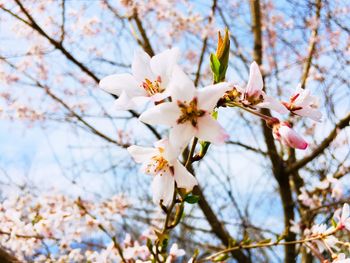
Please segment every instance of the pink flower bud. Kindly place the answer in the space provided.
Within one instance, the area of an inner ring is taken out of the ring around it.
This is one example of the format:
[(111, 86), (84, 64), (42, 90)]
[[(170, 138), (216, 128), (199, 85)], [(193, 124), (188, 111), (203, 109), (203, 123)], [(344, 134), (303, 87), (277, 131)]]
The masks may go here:
[(278, 140), (283, 144), (293, 148), (301, 149), (303, 150), (307, 148), (308, 144), (303, 138), (294, 131), (288, 123), (284, 122), (279, 124), (274, 125), (273, 130), (273, 132), (274, 138)]

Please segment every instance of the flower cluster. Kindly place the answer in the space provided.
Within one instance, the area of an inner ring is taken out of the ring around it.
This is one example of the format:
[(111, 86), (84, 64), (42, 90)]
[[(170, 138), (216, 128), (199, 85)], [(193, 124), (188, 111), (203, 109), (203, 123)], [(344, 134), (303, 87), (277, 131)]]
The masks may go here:
[(333, 176), (329, 175), (326, 178), (316, 184), (313, 188), (307, 189), (303, 186), (300, 190), (300, 194), (297, 199), (306, 207), (313, 209), (317, 209), (323, 205), (327, 205), (327, 201), (332, 200), (336, 202), (340, 201), (343, 197), (344, 193), (344, 187), (340, 179)]
[(290, 124), (258, 112), (256, 108), (268, 108), (281, 114), (291, 113), (297, 115), (311, 118), (318, 121), (321, 119), (321, 114), (317, 109), (317, 99), (308, 92), (298, 87), (289, 102), (280, 102), (274, 98), (266, 95), (263, 89), (263, 79), (258, 66), (255, 62), (251, 63), (249, 80), (245, 89), (231, 83), (225, 82), (220, 82), (224, 78), (226, 67), (219, 63), (228, 63), (228, 57), (224, 50), (228, 42), (219, 35), (220, 42), (218, 48), (217, 57), (211, 57), (216, 65), (217, 72), (221, 70), (219, 77), (215, 77), (215, 65), (212, 66), (215, 82), (219, 82), (202, 88), (196, 88), (194, 83), (178, 64), (179, 56), (179, 50), (175, 48), (169, 49), (151, 58), (148, 54), (140, 50), (136, 51), (132, 64), (132, 74), (127, 73), (110, 75), (101, 80), (100, 87), (106, 91), (119, 97), (115, 103), (118, 109), (134, 109), (141, 105), (152, 105), (138, 117), (142, 122), (152, 125), (164, 125), (170, 127), (168, 138), (163, 139), (155, 143), (153, 148), (136, 146), (130, 146), (128, 150), (137, 163), (142, 163), (142, 171), (154, 177), (152, 184), (153, 199), (156, 204), (169, 205), (173, 199), (175, 188), (183, 188), (186, 193), (190, 192), (197, 183), (196, 179), (192, 176), (178, 159), (179, 156), (193, 137), (202, 141), (221, 145), (229, 136), (218, 122), (216, 108), (222, 106), (239, 107), (263, 118), (272, 129), (274, 137), (282, 143), (288, 146), (304, 150), (308, 145), (292, 128)]
[(174, 48), (165, 51), (151, 58), (144, 51), (136, 51), (132, 65), (132, 74), (118, 74), (109, 76), (101, 80), (100, 86), (105, 90), (120, 97), (116, 101), (117, 107), (124, 109), (132, 109), (139, 105), (152, 101), (155, 105), (141, 114), (140, 120), (148, 124), (160, 124), (172, 127), (168, 137), (155, 143), (154, 148), (135, 146), (130, 146), (128, 150), (137, 163), (142, 163), (142, 172), (155, 176), (152, 183), (154, 203), (161, 203), (166, 206), (170, 204), (173, 198), (175, 187), (184, 189), (188, 194), (198, 182), (177, 158), (194, 136), (202, 140), (217, 144), (224, 143), (228, 136), (222, 127), (213, 116), (217, 103), (230, 87), (230, 83), (221, 83), (208, 86), (197, 90), (194, 84), (177, 63), (179, 55), (179, 50)]
[[(129, 201), (122, 196), (116, 196), (97, 202), (73, 198), (57, 194), (42, 194), (38, 196), (27, 193), (21, 196), (11, 195), (0, 204), (0, 246), (8, 251), (21, 261), (40, 262), (121, 262), (121, 255), (126, 261), (135, 262), (150, 262), (151, 252), (145, 241), (156, 237), (147, 233), (141, 234), (139, 240), (135, 240), (128, 234), (118, 235), (118, 224), (130, 205)], [(169, 255), (166, 262), (172, 262), (178, 257), (183, 256), (185, 252), (174, 243), (169, 251)]]
[[(281, 114), (285, 114), (289, 113), (304, 117), (308, 117), (316, 121), (320, 121), (322, 117), (321, 113), (318, 109), (317, 97), (311, 95), (308, 90), (303, 90), (299, 85), (294, 93), (290, 98), (289, 102), (281, 101), (283, 102), (277, 101), (274, 97), (266, 95), (263, 89), (264, 86), (261, 72), (257, 63), (253, 62), (250, 67), (250, 73), (248, 82), (246, 87), (242, 88), (238, 86), (234, 86), (231, 90), (226, 93), (222, 103), (228, 106), (238, 106), (247, 110), (255, 110), (258, 108), (266, 108)], [(285, 122), (281, 122), (279, 119), (270, 117), (259, 113), (250, 111), (255, 114), (266, 120), (267, 125), (271, 126), (273, 130), (273, 136), (283, 144), (290, 147), (300, 149), (306, 149), (308, 145), (306, 141), (292, 129), (291, 123)]]
[(344, 204), (342, 209), (336, 210), (333, 216), (333, 225), (329, 227), (325, 224), (318, 224), (314, 225), (310, 228), (307, 228), (302, 231), (301, 227), (293, 221), (291, 230), (297, 234), (302, 235), (303, 239), (303, 244), (307, 249), (310, 253), (311, 252), (323, 262), (331, 262), (323, 258), (323, 253), (327, 251), (330, 255), (334, 263), (341, 263), (350, 262), (350, 258), (346, 258), (345, 254), (341, 252), (343, 247), (346, 252), (350, 246), (349, 242), (340, 241), (336, 235), (336, 234), (340, 234), (345, 231), (347, 233), (344, 235), (348, 235), (350, 231), (350, 213), (348, 204)]

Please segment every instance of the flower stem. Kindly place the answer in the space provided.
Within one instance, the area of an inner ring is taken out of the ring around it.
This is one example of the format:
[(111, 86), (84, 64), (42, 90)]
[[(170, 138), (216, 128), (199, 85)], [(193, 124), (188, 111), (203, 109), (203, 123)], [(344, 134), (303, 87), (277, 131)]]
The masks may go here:
[(230, 248), (228, 248), (213, 254), (201, 260), (197, 261), (198, 262), (204, 262), (209, 261), (225, 253), (231, 252), (235, 250), (245, 249), (262, 248), (276, 246), (280, 245), (289, 246), (287, 245), (301, 244), (312, 241), (317, 240), (322, 240), (326, 237), (332, 235), (337, 232), (340, 228), (335, 228), (334, 230), (326, 234), (319, 234), (319, 235), (303, 239), (292, 241), (279, 242), (279, 241), (264, 243), (258, 243), (246, 245), (237, 245)]
[(185, 166), (187, 169), (192, 162), (193, 155), (196, 147), (197, 141), (198, 143), (198, 138), (196, 137), (194, 137), (191, 148), (186, 161)]
[(274, 123), (278, 121), (276, 118), (265, 115), (260, 112), (247, 107), (246, 107), (240, 103), (234, 102), (230, 102), (225, 105), (233, 107), (238, 107), (248, 112), (261, 118), (267, 122), (265, 123)]

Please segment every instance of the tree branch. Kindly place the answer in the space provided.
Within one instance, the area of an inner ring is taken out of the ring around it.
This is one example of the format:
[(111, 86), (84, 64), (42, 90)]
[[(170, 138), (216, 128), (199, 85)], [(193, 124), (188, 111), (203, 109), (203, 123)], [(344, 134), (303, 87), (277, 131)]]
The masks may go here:
[(244, 144), (238, 141), (227, 141), (226, 144), (236, 145), (248, 150), (252, 151), (253, 152), (261, 154), (265, 156), (267, 155), (267, 153), (260, 149), (250, 146), (246, 144)]
[(310, 39), (308, 51), (308, 54), (304, 68), (302, 77), (301, 82), (301, 88), (304, 89), (308, 77), (312, 62), (313, 56), (315, 52), (315, 49), (317, 41), (318, 32), (320, 21), (320, 17), (322, 4), (322, 0), (317, 0), (316, 3), (316, 24), (311, 34)]
[(15, 1), (29, 21), (26, 24), (31, 26), (34, 29), (41, 35), (47, 39), (55, 48), (59, 50), (71, 61), (76, 65), (84, 72), (89, 76), (97, 83), (99, 83), (100, 79), (89, 69), (74, 57), (64, 48), (63, 44), (50, 37), (36, 22), (26, 9), (24, 7), (20, 0), (15, 0)]
[[(201, 51), (198, 65), (195, 77), (194, 84), (196, 86), (198, 85), (200, 77), (201, 69), (203, 62), (205, 53), (207, 48), (208, 36), (204, 36), (206, 37), (204, 38)], [(217, 5), (217, 0), (213, 0), (212, 6), (211, 9), (211, 13), (208, 19), (208, 24), (210, 24), (212, 20), (213, 16), (214, 17)]]
[[(77, 113), (66, 103), (60, 98), (53, 93), (49, 88), (25, 72), (22, 72), (23, 75), (34, 82), (36, 87), (37, 87), (41, 89), (50, 97), (57, 102), (62, 106), (74, 117), (94, 134), (100, 137), (108, 142), (115, 144), (123, 148), (127, 148), (131, 145), (126, 144), (122, 144), (106, 135), (98, 130), (93, 126), (87, 122), (84, 118)], [(0, 60), (4, 61), (6, 63), (11, 67), (15, 69), (16, 67), (11, 63), (1, 57), (0, 56)]]
[(65, 36), (65, 23), (66, 19), (65, 18), (66, 8), (65, 4), (66, 0), (62, 0), (61, 3), (62, 8), (61, 15), (61, 33), (60, 42), (61, 44), (64, 40)]
[(20, 261), (12, 255), (8, 253), (5, 249), (1, 248), (0, 249), (0, 262), (5, 263), (18, 263), (22, 262)]
[[(273, 173), (279, 185), (279, 191), (282, 201), (284, 216), (284, 222), (286, 234), (284, 239), (288, 242), (295, 240), (296, 236), (294, 233), (290, 231), (290, 220), (294, 220), (294, 205), (291, 188), (288, 175), (285, 173), (283, 160), (278, 154), (274, 139), (270, 128), (267, 127), (263, 119), (261, 123), (269, 157), (272, 164)], [(262, 65), (263, 56), (262, 33), (261, 17), (260, 0), (250, 0), (250, 4), (252, 24), (252, 29), (254, 40), (254, 45), (253, 56), (255, 61), (260, 65)], [(294, 263), (296, 257), (295, 244), (290, 246), (285, 246), (285, 263)], [(268, 116), (272, 116), (268, 109), (263, 109), (262, 113)]]
[[(206, 199), (204, 194), (202, 190), (198, 184), (193, 190), (193, 194), (199, 196), (198, 204), (203, 213), (213, 232), (220, 241), (228, 248), (231, 244), (231, 238), (229, 232), (225, 229), (224, 225), (220, 222), (214, 211)], [(239, 251), (232, 251), (231, 253), (234, 258), (239, 262), (246, 263), (250, 263), (251, 261), (243, 252), (238, 250)], [(195, 174), (192, 161), (188, 166), (188, 171), (195, 176)], [(190, 153), (189, 148), (185, 148), (184, 156), (191, 154)]]
[[(63, 55), (81, 69), (85, 73), (93, 79), (96, 83), (100, 83), (100, 79), (89, 69), (85, 65), (79, 61), (68, 51), (64, 48), (63, 44), (50, 37), (35, 21), (26, 9), (25, 9), (20, 0), (14, 0), (18, 5), (27, 18), (28, 18), (29, 22), (21, 18), (9, 10), (3, 7), (1, 7), (4, 11), (10, 14), (24, 23), (28, 25), (49, 41), (56, 49), (60, 50)], [(161, 139), (161, 136), (154, 127), (148, 124), (144, 124), (154, 135), (157, 139)], [(138, 118), (139, 114), (133, 110), (129, 110), (129, 111), (133, 117)], [(115, 98), (119, 98), (116, 95), (111, 95)]]
[(137, 11), (135, 8), (133, 16), (131, 17), (135, 22), (143, 41), (144, 42), (138, 44), (141, 44), (145, 52), (149, 54), (151, 57), (155, 55), (154, 51), (152, 47), (149, 39), (143, 26), (142, 22), (139, 18), (137, 12)]

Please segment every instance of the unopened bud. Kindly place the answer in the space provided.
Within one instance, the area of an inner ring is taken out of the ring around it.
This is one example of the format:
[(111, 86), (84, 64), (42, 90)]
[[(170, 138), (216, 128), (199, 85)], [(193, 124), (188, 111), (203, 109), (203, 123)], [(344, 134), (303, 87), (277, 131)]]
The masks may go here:
[(229, 31), (226, 27), (224, 36), (223, 38), (220, 32), (218, 32), (218, 41), (216, 53), (212, 53), (210, 57), (210, 64), (214, 77), (214, 82), (217, 83), (222, 81), (225, 79), (226, 71), (228, 66), (230, 47)]
[(226, 60), (226, 65), (228, 60), (229, 54), (230, 45), (229, 32), (227, 28), (225, 30), (225, 34), (224, 39), (221, 35), (221, 33), (219, 30), (218, 35), (218, 43), (217, 47), (216, 54), (217, 57), (220, 62), (225, 62)]

